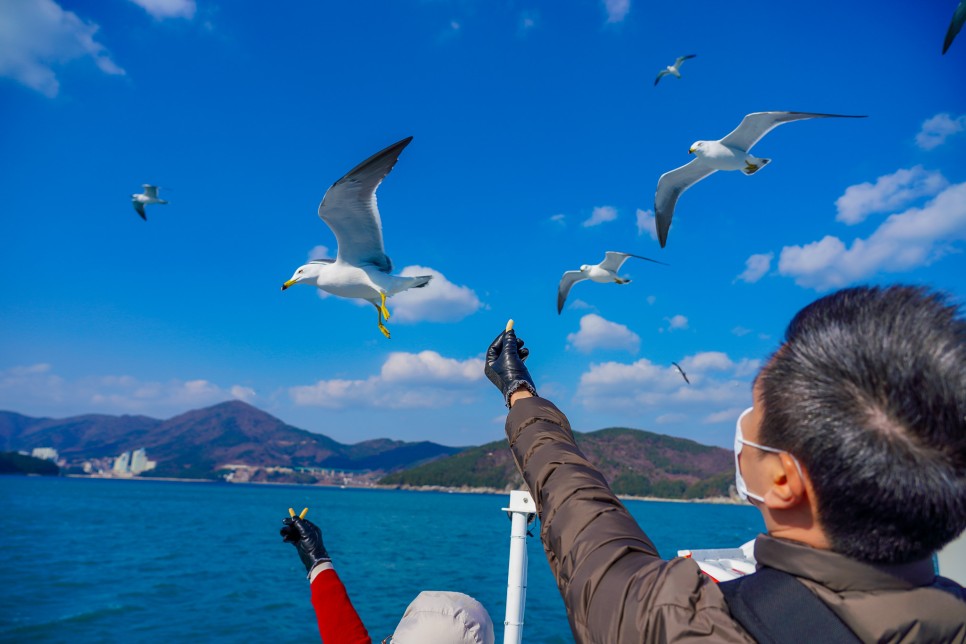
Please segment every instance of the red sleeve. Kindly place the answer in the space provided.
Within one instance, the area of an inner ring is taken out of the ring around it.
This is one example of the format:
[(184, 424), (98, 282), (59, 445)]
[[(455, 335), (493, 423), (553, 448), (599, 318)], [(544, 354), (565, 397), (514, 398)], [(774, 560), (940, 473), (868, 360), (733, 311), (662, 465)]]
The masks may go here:
[(320, 571), (311, 585), (311, 600), (316, 613), (321, 638), (324, 644), (371, 644), (371, 640), (366, 629), (353, 606), (342, 582), (334, 569)]

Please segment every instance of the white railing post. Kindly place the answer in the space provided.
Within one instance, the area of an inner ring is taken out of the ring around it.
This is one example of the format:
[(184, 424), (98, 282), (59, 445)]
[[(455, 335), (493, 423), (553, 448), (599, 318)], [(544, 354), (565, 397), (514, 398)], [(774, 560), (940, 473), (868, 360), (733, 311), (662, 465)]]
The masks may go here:
[(511, 515), (511, 529), (507, 592), (504, 639), (504, 644), (521, 644), (526, 598), (527, 574), (527, 524), (536, 511), (534, 501), (528, 491), (511, 491), (509, 507), (502, 510)]

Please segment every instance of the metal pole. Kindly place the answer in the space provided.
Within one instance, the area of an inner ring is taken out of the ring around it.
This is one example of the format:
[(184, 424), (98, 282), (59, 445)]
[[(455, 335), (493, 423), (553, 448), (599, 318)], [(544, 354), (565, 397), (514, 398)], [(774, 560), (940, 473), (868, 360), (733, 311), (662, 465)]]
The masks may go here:
[(526, 598), (527, 574), (527, 552), (526, 547), (527, 527), (529, 520), (536, 510), (532, 497), (528, 491), (511, 491), (509, 507), (502, 510), (511, 514), (511, 529), (505, 621), (504, 644), (521, 644)]

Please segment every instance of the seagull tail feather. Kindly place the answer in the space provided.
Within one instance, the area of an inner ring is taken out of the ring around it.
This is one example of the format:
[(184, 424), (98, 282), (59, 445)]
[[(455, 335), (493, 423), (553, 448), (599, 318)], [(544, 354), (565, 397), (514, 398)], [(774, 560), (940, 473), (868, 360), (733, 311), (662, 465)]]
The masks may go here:
[(426, 286), (431, 280), (433, 276), (431, 275), (427, 275), (425, 276), (416, 276), (412, 278), (411, 285), (406, 288), (421, 288)]

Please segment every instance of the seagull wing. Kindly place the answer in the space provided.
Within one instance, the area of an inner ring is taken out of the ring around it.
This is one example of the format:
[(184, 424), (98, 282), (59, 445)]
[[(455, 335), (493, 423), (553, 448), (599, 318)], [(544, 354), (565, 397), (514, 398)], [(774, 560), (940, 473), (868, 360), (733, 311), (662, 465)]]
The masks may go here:
[(659, 180), (655, 196), (655, 220), (658, 237), (661, 247), (665, 247), (668, 233), (673, 216), (676, 203), (681, 194), (694, 184), (716, 171), (695, 159), (689, 163), (662, 175)]
[(134, 201), (133, 204), (134, 208), (141, 218), (146, 221), (146, 215), (144, 205), (138, 201)]
[(832, 117), (845, 118), (864, 118), (864, 116), (858, 116), (831, 114), (796, 112), (760, 112), (746, 115), (738, 127), (720, 141), (724, 145), (747, 151), (771, 130), (779, 125), (793, 121), (817, 118), (828, 118)]
[(663, 262), (634, 254), (612, 251), (606, 251), (604, 261), (598, 265), (602, 268), (614, 272), (618, 272), (627, 258), (632, 257), (664, 265), (668, 265)]
[(384, 249), (381, 222), (375, 193), (378, 186), (394, 166), (401, 152), (411, 141), (413, 137), (408, 137), (377, 153), (357, 166), (331, 186), (324, 196), (318, 211), (319, 216), (332, 230), (338, 242), (338, 258), (354, 266), (372, 265), (387, 273), (391, 272), (392, 264)]
[(696, 57), (696, 55), (686, 55), (677, 58), (674, 64), (674, 67), (680, 69), (681, 64), (686, 60)]
[(157, 197), (158, 187), (152, 185), (144, 184), (143, 186), (144, 190), (144, 194), (148, 197), (152, 199), (156, 199)]
[(662, 77), (669, 74), (670, 72), (666, 70), (662, 70), (658, 75), (655, 80), (654, 84), (656, 87), (658, 83)]
[(686, 374), (683, 369), (682, 369), (678, 363), (672, 361), (672, 365), (677, 369), (687, 384), (691, 384)]
[(573, 285), (578, 282), (587, 279), (582, 271), (568, 271), (564, 273), (559, 285), (557, 301), (558, 315), (562, 312), (564, 304)]
[(942, 54), (946, 53), (955, 38), (962, 28), (966, 19), (966, 0), (961, 0), (954, 13), (950, 24), (946, 34), (943, 46)]

